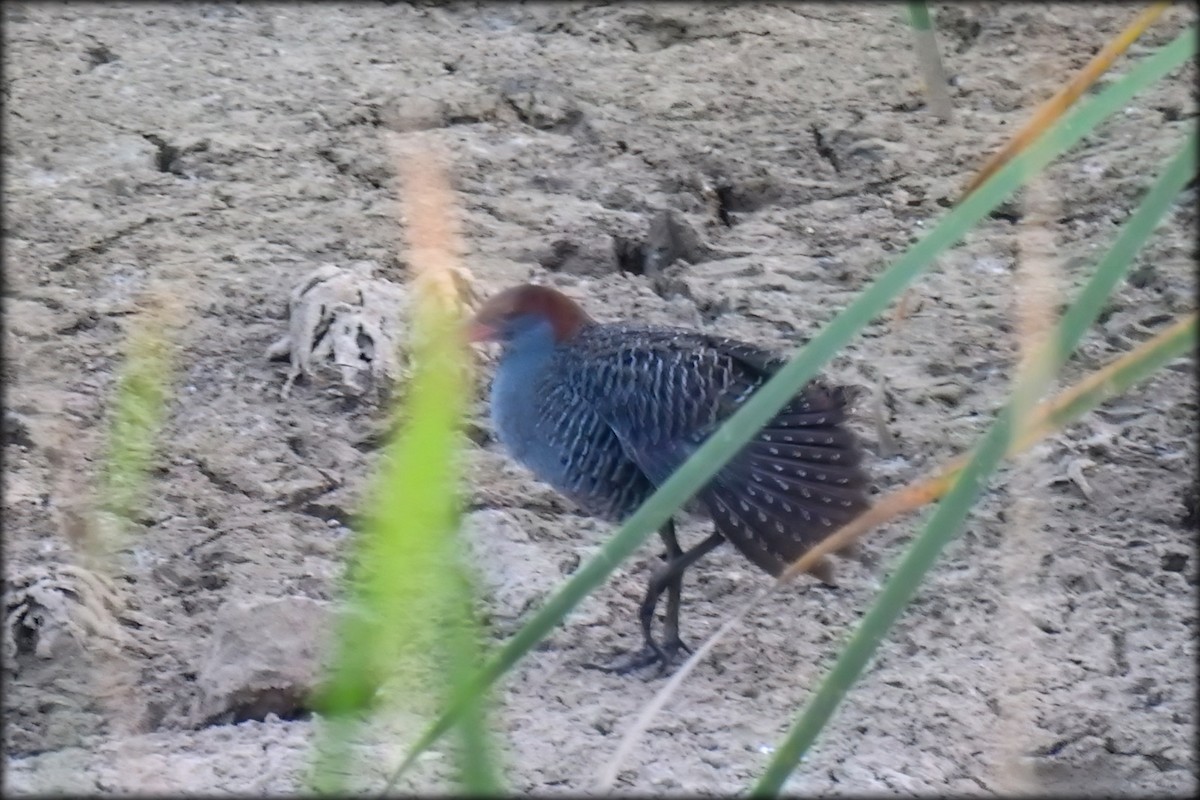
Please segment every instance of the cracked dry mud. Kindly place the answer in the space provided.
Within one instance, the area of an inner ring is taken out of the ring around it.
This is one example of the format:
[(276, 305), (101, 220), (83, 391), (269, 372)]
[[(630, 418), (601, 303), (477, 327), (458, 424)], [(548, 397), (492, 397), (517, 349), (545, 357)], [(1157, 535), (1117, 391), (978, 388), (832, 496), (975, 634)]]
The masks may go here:
[[(288, 294), (318, 266), (373, 262), (377, 280), (405, 281), (385, 136), (428, 137), (449, 151), (471, 269), (483, 295), (530, 277), (564, 287), (598, 316), (678, 324), (785, 347), (810, 337), (941, 215), (981, 160), (1133, 15), (1124, 6), (961, 4), (935, 7), (958, 118), (943, 127), (924, 108), (901, 6), (826, 4), (355, 4), (346, 6), (105, 4), (74, 7), (8, 2), (5, 12), (4, 532), (6, 581), (39, 587), (6, 605), (5, 790), (281, 792), (302, 786), (314, 724), (299, 698), (317, 670), (352, 526), (387, 423), (379, 406), (316, 374), (279, 396), (289, 368), (263, 354), (286, 333)], [(1194, 360), (1182, 359), (1001, 472), (789, 786), (794, 792), (989, 794), (1030, 781), (1043, 790), (1195, 794), (1196, 525)], [(1006, 394), (1015, 351), (1012, 276), (1032, 214), (1027, 193), (1008, 202), (916, 284), (904, 324), (881, 318), (829, 366), (832, 378), (884, 389), (886, 442), (864, 421), (877, 491), (902, 485), (970, 446)], [(639, 792), (734, 792), (758, 775), (796, 707), (807, 698), (915, 527), (904, 520), (869, 537), (863, 562), (842, 561), (838, 589), (802, 583), (756, 612), (689, 680), (621, 773), (618, 788)], [(658, 682), (597, 674), (580, 665), (637, 645), (635, 610), (657, 548), (646, 546), (504, 681), (496, 718), (515, 792), (584, 792)], [(75, 561), (65, 520), (96, 477), (107, 403), (132, 311), (151, 282), (172, 287), (185, 305), (174, 394), (134, 540), (101, 603), (71, 598), (52, 579)], [(610, 534), (504, 458), (489, 434), (481, 383), (468, 427), (468, 524), (487, 582), (483, 608), (498, 641)], [(1038, 194), (1063, 289), (1078, 287), (1159, 168), (1195, 123), (1194, 63), (1142, 95), (1048, 172)], [(1178, 201), (1064, 374), (1065, 386), (1194, 307), (1196, 188)], [(717, 551), (686, 578), (684, 632), (699, 642), (766, 579), (733, 552)], [(370, 789), (423, 725), (401, 714), (379, 731), (355, 783)], [(1173, 38), (1195, 14), (1177, 6), (1132, 47), (1132, 59)], [(446, 787), (449, 759), (439, 747), (402, 788)], [(70, 616), (84, 605), (103, 611), (91, 620)], [(680, 532), (690, 542), (705, 533), (694, 521)]]

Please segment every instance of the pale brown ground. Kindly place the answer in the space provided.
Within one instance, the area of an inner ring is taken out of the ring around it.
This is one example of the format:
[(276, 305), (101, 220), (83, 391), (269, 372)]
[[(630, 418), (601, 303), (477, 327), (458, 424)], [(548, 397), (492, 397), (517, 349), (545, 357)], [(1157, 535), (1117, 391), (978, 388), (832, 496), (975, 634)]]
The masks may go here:
[[(115, 583), (142, 616), (115, 663), (96, 636), (62, 640), (42, 659), (24, 639), (6, 677), (6, 790), (285, 792), (300, 786), (313, 728), (291, 691), (306, 682), (327, 615), (336, 590), (356, 501), (376, 461), (377, 406), (343, 401), (328, 384), (300, 383), (287, 401), (278, 394), (287, 369), (262, 355), (287, 326), (282, 309), (290, 288), (319, 263), (377, 260), (385, 277), (404, 280), (384, 133), (419, 129), (450, 152), (472, 269), (485, 293), (532, 276), (566, 288), (600, 318), (636, 316), (789, 347), (814, 333), (940, 215), (985, 155), (1133, 15), (1125, 6), (960, 5), (936, 8), (958, 119), (941, 127), (924, 108), (901, 5), (568, 5), (63, 6), (5, 4), (5, 581), (74, 559), (54, 517), (91, 479), (102, 451), (105, 408), (134, 301), (151, 280), (165, 280), (187, 305), (175, 394), (136, 538)], [(1034, 459), (999, 476), (788, 788), (809, 793), (995, 793), (1014, 786), (1003, 757), (1013, 747), (1047, 790), (1193, 794), (1198, 788), (1195, 748), (1196, 552), (1194, 361), (1183, 360), (1040, 447)], [(801, 585), (774, 598), (690, 678), (621, 775), (621, 787), (642, 792), (733, 792), (753, 780), (915, 528), (910, 520), (873, 535), (865, 563), (843, 562), (839, 589)], [(888, 387), (889, 428), (899, 452), (869, 460), (879, 491), (900, 485), (969, 447), (1006, 394), (1015, 350), (1011, 283), (1025, 206), (1018, 197), (946, 255), (917, 286), (906, 324), (877, 321), (828, 370), (835, 379)], [(585, 671), (580, 664), (638, 644), (634, 615), (656, 547), (645, 547), (504, 682), (497, 719), (515, 792), (586, 792), (631, 719), (661, 683)], [(1041, 192), (1059, 206), (1047, 229), (1068, 288), (1080, 285), (1149, 182), (1195, 124), (1194, 64), (1144, 94), (1049, 172)], [(491, 582), (484, 607), (498, 640), (609, 534), (507, 461), (490, 438), (483, 401), (474, 405), (469, 504)], [(1065, 373), (1064, 386), (1194, 307), (1195, 188), (1182, 197)], [(766, 580), (734, 552), (722, 549), (688, 575), (683, 625), (696, 643)], [(653, 278), (618, 271), (612, 237), (642, 238), (661, 209), (675, 210), (710, 246), (706, 259)], [(354, 780), (370, 788), (423, 723), (402, 717)], [(1195, 15), (1186, 5), (1172, 10), (1130, 52), (1134, 59), (1174, 37)], [(1003, 580), (1016, 520), (1028, 544), (1015, 594)], [(405, 788), (444, 787), (446, 753), (430, 757)], [(724, 185), (733, 226), (715, 221), (699, 186)], [(220, 723), (273, 709), (298, 719)], [(65, 434), (65, 467), (53, 470), (46, 453)]]

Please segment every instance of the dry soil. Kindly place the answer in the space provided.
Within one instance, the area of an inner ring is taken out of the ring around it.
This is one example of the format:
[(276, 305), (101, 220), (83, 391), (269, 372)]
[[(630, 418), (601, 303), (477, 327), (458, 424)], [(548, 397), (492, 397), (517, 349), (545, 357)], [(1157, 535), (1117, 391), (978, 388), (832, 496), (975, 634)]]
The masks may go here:
[[(287, 330), (288, 293), (318, 266), (369, 262), (379, 280), (407, 280), (388, 143), (432, 142), (448, 153), (470, 267), (481, 295), (529, 278), (563, 287), (602, 320), (624, 317), (688, 326), (785, 348), (807, 340), (943, 214), (987, 154), (1135, 14), (1123, 5), (960, 4), (934, 7), (957, 115), (943, 125), (925, 107), (902, 4), (4, 4), (4, 299), (5, 791), (279, 793), (302, 788), (316, 724), (303, 699), (315, 679), (355, 518), (387, 424), (380, 403), (318, 373), (280, 396), (288, 368), (264, 354)], [(997, 478), (788, 787), (793, 792), (991, 794), (1018, 789), (1195, 796), (1196, 551), (1196, 363), (1186, 358), (1047, 441)], [(1143, 192), (1197, 121), (1194, 63), (1146, 92), (940, 259), (909, 295), (905, 318), (882, 317), (828, 367), (830, 377), (882, 392), (882, 434), (867, 412), (861, 421), (876, 493), (918, 477), (971, 446), (1006, 395), (1017, 348), (1013, 271), (1025, 261), (1054, 267), (1060, 302), (1084, 281)], [(899, 556), (918, 521), (904, 520), (875, 533), (832, 589), (806, 581), (770, 600), (692, 676), (619, 774), (620, 791), (727, 793), (751, 782)], [(582, 666), (638, 645), (635, 611), (658, 547), (645, 546), (504, 681), (495, 718), (514, 792), (586, 792), (660, 679), (605, 675)], [(500, 641), (612, 531), (585, 517), (503, 457), (487, 423), (483, 370), (469, 425), (468, 523), (486, 580), (482, 607), (493, 639)], [(77, 547), (104, 453), (107, 412), (127, 334), (149, 289), (178, 300), (174, 392), (133, 535), (110, 582), (83, 571)], [(1179, 200), (1064, 373), (1064, 387), (1195, 307), (1195, 184)], [(727, 547), (690, 572), (685, 586), (684, 633), (698, 643), (767, 579)], [(424, 724), (415, 711), (381, 724), (352, 780), (373, 789)], [(1177, 5), (1115, 67), (1116, 75), (1194, 22), (1194, 9)], [(400, 788), (448, 791), (449, 753), (439, 746)], [(681, 529), (688, 542), (706, 534), (695, 519)]]

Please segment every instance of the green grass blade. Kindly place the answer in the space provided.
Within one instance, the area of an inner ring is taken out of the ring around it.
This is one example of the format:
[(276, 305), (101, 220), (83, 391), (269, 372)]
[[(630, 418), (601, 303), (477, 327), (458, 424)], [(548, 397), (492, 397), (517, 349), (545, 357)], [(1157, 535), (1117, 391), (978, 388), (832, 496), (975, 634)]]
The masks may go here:
[(807, 751), (859, 676), (884, 635), (915, 593), (925, 573), (968, 514), (986, 478), (998, 465), (1007, 450), (1012, 430), (1012, 411), (1007, 407), (1001, 413), (950, 491), (938, 506), (922, 534), (914, 542), (841, 652), (836, 663), (806, 706), (801, 717), (778, 746), (763, 775), (750, 791), (751, 797), (774, 797)]
[(910, 23), (914, 36), (914, 42), (931, 110), (943, 121), (949, 121), (952, 117), (952, 101), (947, 88), (948, 80), (941, 58), (931, 17), (926, 3), (922, 0), (908, 0), (907, 5)]
[[(488, 726), (486, 694), (467, 703), (461, 720), (458, 724), (460, 739), (458, 770), (460, 784), (468, 797), (494, 797), (504, 794)], [(478, 668), (482, 655), (478, 627), (471, 622), (475, 612), (474, 603), (459, 605), (460, 616), (459, 623), (448, 630), (449, 670), (449, 685), (455, 696), (463, 691)], [(461, 600), (473, 597), (468, 578), (463, 575), (464, 590), (460, 595)]]
[[(849, 640), (831, 670), (780, 745), (751, 794), (755, 796), (774, 796), (817, 738), (889, 630), (918, 589), (923, 578), (965, 520), (986, 479), (1000, 463), (1010, 443), (1017, 409), (1030, 409), (1035, 398), (1078, 345), (1118, 281), (1125, 275), (1135, 256), (1170, 209), (1172, 201), (1195, 174), (1197, 134), (1191, 134), (1180, 153), (1171, 159), (1136, 211), (1123, 226), (1115, 242), (1034, 360), (1040, 366), (1036, 373), (1018, 379), (1011, 398), (944, 499), (940, 503), (919, 537), (914, 541)], [(1073, 410), (1084, 411), (1076, 402)]]
[(170, 297), (148, 297), (150, 306), (134, 317), (133, 329), (128, 336), (125, 360), (116, 383), (101, 484), (101, 508), (108, 516), (95, 538), (88, 537), (89, 556), (103, 560), (110, 558), (123, 544), (129, 521), (139, 503), (166, 412), (172, 364), (172, 348), (168, 335), (167, 310), (161, 305), (170, 302)]
[(565, 583), (485, 665), (415, 743), (387, 783), (388, 787), (434, 742), (456, 722), (471, 695), (489, 687), (550, 632), (586, 596), (723, 467), (725, 463), (849, 341), (892, 302), (909, 283), (931, 266), (937, 255), (956, 242), (1023, 183), (1080, 140), (1108, 116), (1124, 107), (1136, 93), (1181, 65), (1195, 52), (1195, 34), (1191, 29), (1143, 61), (1087, 103), (1081, 104), (950, 212), (804, 347), (702, 446), (631, 516), (617, 533)]
[(915, 30), (922, 31), (929, 31), (934, 29), (927, 5), (923, 0), (911, 0), (906, 3), (911, 25)]
[[(405, 421), (395, 440), (388, 446), (361, 532), (349, 587), (353, 604), (366, 612), (350, 616), (339, 629), (337, 660), (319, 703), (326, 720), (319, 736), (311, 787), (321, 793), (344, 794), (356, 716), (369, 706), (377, 684), (385, 675), (398, 675), (399, 701), (415, 711), (430, 712), (430, 700), (448, 702), (478, 665), (478, 632), (473, 619), (473, 590), (463, 566), (458, 537), (458, 429), (468, 391), (460, 324), (432, 302), (416, 303), (412, 345), (413, 374), (407, 388)], [(458, 773), (464, 789), (473, 796), (501, 794), (486, 730), (486, 694), (477, 691), (458, 722), (463, 746), (458, 749)]]
[(1051, 97), (1039, 105), (1027, 122), (1023, 124), (1003, 146), (992, 154), (962, 190), (965, 197), (971, 193), (1015, 154), (1023, 149), (1077, 101), (1113, 64), (1172, 4), (1168, 1), (1155, 3), (1141, 12), (1115, 37), (1111, 40), (1078, 72), (1074, 75)]
[[(777, 750), (765, 773), (751, 790), (750, 796), (772, 797), (778, 793), (784, 782), (805, 754), (856, 678), (838, 671), (843, 659), (869, 659), (879, 641), (863, 633), (869, 619), (865, 618), (815, 696), (805, 708), (804, 715), (793, 727)], [(1092, 384), (1087, 391), (1076, 393), (1071, 402), (1058, 405), (1046, 421), (1048, 426), (1059, 429), (1082, 416), (1112, 397), (1120, 394), (1147, 378), (1171, 361), (1191, 351), (1195, 352), (1197, 345), (1197, 316), (1193, 314), (1178, 322), (1158, 337), (1122, 359), (1110, 369), (1106, 380)], [(884, 596), (881, 592), (876, 608), (882, 604)], [(990, 452), (985, 455), (989, 459), (994, 455)]]
[(1114, 244), (1098, 265), (1094, 276), (1081, 291), (1077, 299), (1064, 314), (1060, 327), (1060, 347), (1063, 353), (1071, 352), (1100, 314), (1105, 301), (1126, 273), (1135, 255), (1166, 215), (1178, 194), (1197, 173), (1197, 157), (1200, 135), (1193, 131), (1179, 154), (1171, 161), (1162, 175), (1149, 191), (1133, 215), (1127, 220)]

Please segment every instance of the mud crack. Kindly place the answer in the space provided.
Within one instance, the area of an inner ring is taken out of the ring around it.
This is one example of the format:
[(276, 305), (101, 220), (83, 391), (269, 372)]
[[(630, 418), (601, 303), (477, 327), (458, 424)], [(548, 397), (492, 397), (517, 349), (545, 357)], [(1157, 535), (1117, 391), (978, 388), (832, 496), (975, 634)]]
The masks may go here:
[(53, 272), (58, 272), (79, 263), (89, 256), (98, 256), (103, 254), (120, 242), (124, 238), (151, 224), (161, 221), (163, 219), (152, 215), (82, 247), (72, 248), (63, 256), (47, 265), (47, 269)]
[(835, 152), (826, 141), (824, 136), (819, 127), (815, 125), (810, 125), (810, 129), (813, 139), (815, 148), (818, 154), (830, 164), (836, 173), (840, 174), (842, 168), (839, 160)]

